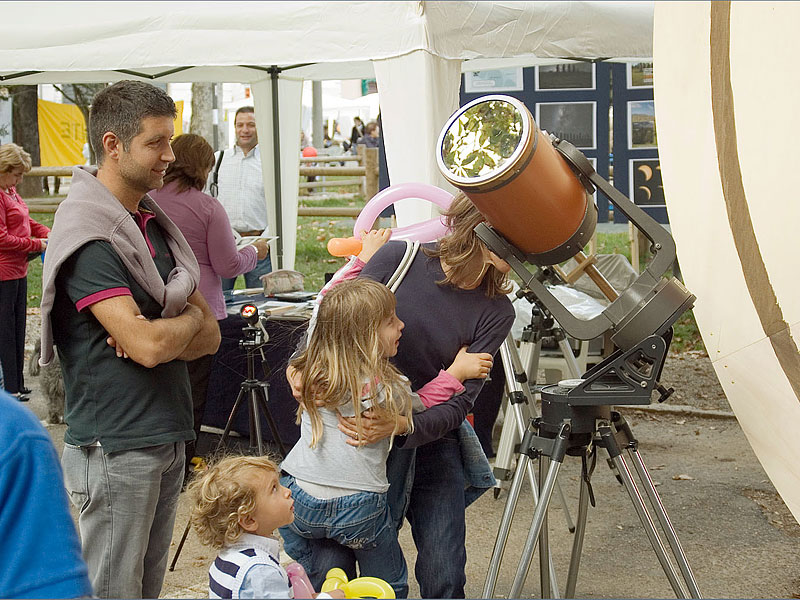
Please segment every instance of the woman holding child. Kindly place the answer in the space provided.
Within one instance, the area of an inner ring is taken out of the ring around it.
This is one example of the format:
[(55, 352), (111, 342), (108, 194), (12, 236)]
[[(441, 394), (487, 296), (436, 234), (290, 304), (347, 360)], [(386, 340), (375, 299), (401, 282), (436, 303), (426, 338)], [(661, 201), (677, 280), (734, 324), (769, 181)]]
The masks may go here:
[[(437, 377), (444, 366), (452, 363), (462, 347), (467, 346), (468, 352), (494, 354), (506, 337), (514, 318), (514, 311), (506, 295), (509, 265), (488, 250), (472, 231), (485, 218), (465, 195), (458, 194), (446, 214), (449, 233), (437, 243), (423, 244), (396, 292), (396, 315), (406, 325), (392, 361), (416, 391)], [(376, 410), (366, 410), (356, 417), (339, 417), (339, 429), (349, 437), (348, 445), (367, 446), (396, 435), (387, 465), (388, 480), (391, 485), (388, 498), (395, 526), (399, 527), (404, 515), (409, 520), (418, 553), (415, 571), (422, 598), (464, 598), (466, 554), (465, 508), (469, 500), (465, 495), (467, 485), (458, 433), (483, 383), (481, 378), (465, 380), (463, 392), (414, 416), (412, 428), (398, 428), (398, 421)], [(385, 284), (394, 273), (405, 251), (405, 243), (388, 242), (364, 266), (360, 275)], [(355, 556), (336, 543), (317, 549), (314, 555), (315, 568), (324, 573), (329, 568), (339, 566), (352, 576), (355, 572)], [(479, 458), (488, 472), (488, 462), (479, 450), (469, 458)]]

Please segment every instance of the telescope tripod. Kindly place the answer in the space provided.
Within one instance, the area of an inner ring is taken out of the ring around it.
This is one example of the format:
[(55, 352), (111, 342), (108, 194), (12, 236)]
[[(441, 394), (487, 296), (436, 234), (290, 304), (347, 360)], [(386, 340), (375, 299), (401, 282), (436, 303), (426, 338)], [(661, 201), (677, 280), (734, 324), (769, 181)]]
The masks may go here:
[[(239, 346), (246, 350), (247, 378), (242, 382), (236, 399), (229, 415), (226, 425), (213, 453), (217, 457), (221, 450), (226, 447), (235, 418), (246, 398), (249, 415), (249, 454), (265, 455), (265, 446), (262, 435), (260, 416), (262, 412), (266, 419), (274, 441), (278, 445), (282, 459), (287, 452), (268, 406), (268, 381), (270, 371), (262, 348), (270, 338), (260, 320), (259, 327), (254, 327), (249, 325), (243, 328), (244, 338), (239, 341)], [(188, 521), (169, 568), (170, 572), (174, 571), (176, 564), (189, 533), (192, 524)], [(255, 376), (255, 358), (256, 352), (260, 353), (264, 372), (264, 380), (258, 380)]]
[[(610, 407), (610, 395), (617, 395), (617, 404), (649, 404), (651, 390), (658, 389), (663, 398), (671, 392), (656, 384), (669, 345), (661, 336), (651, 336), (627, 352), (618, 351), (588, 372), (583, 382), (575, 387), (545, 386), (542, 390), (542, 417), (530, 419), (519, 449), (519, 457), (499, 529), (482, 596), (493, 597), (500, 563), (525, 475), (533, 458), (539, 458), (539, 496), (528, 534), (508, 597), (520, 597), (538, 543), (539, 550), (541, 598), (559, 597), (552, 580), (552, 564), (547, 533), (547, 512), (564, 458), (568, 455), (582, 457), (582, 471), (577, 522), (566, 585), (566, 597), (574, 597), (588, 511), (588, 502), (594, 504), (591, 477), (599, 448), (604, 448), (609, 455), (609, 464), (620, 482), (624, 485), (665, 574), (677, 598), (702, 598), (680, 542), (638, 450), (638, 443), (625, 419)], [(663, 539), (644, 500), (642, 490), (649, 501), (673, 555), (677, 568), (669, 558)], [(641, 487), (634, 481), (629, 460), (640, 479)], [(629, 461), (623, 456), (623, 449), (628, 453)]]

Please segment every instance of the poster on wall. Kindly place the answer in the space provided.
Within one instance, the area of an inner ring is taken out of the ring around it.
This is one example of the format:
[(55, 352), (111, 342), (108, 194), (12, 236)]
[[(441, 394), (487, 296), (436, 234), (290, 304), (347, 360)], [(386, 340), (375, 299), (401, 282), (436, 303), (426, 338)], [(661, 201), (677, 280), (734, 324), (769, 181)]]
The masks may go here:
[(653, 100), (645, 101), (632, 101), (628, 102), (628, 136), (630, 149), (657, 148), (657, 137), (654, 104)]
[(632, 200), (636, 205), (652, 207), (665, 207), (665, 200), (659, 159), (630, 159), (629, 164), (629, 180)]
[(596, 148), (595, 132), (596, 128), (596, 102), (559, 102), (557, 103), (536, 103), (536, 122), (539, 128), (555, 135), (559, 138), (568, 141), (579, 148), (592, 149)]
[(536, 67), (535, 81), (537, 91), (549, 90), (590, 90), (595, 89), (595, 65), (591, 63), (578, 62), (574, 63), (565, 63), (553, 65), (544, 65)]
[(648, 88), (653, 88), (653, 62), (644, 62), (642, 63), (627, 64), (627, 85), (628, 89)]
[(517, 67), (515, 68), (508, 68), (468, 72), (465, 73), (465, 93), (488, 93), (506, 91), (523, 91), (523, 67)]

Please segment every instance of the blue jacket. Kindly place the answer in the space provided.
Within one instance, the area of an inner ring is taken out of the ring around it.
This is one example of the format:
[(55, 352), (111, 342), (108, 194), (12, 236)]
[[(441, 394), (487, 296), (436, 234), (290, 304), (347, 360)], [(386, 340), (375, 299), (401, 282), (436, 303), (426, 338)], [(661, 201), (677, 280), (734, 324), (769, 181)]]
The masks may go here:
[(0, 575), (0, 598), (70, 598), (93, 595), (87, 568), (81, 556), (81, 549), (74, 523), (70, 514), (60, 464), (50, 436), (31, 412), (7, 393), (0, 391), (0, 440), (4, 441), (0, 453)]

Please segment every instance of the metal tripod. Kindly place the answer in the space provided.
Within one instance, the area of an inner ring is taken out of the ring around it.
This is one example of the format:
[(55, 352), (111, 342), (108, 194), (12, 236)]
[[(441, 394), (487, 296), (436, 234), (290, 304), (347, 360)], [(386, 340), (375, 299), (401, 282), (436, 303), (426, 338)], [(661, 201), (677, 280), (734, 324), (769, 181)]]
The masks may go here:
[[(682, 547), (638, 450), (638, 444), (630, 428), (620, 414), (610, 408), (611, 397), (616, 396), (615, 404), (649, 404), (651, 391), (658, 388), (664, 398), (671, 393), (657, 383), (668, 345), (663, 336), (651, 336), (626, 352), (619, 351), (586, 373), (584, 381), (573, 389), (552, 384), (542, 389), (542, 417), (530, 420), (520, 447), (520, 453), (484, 587), (483, 598), (494, 596), (498, 569), (526, 471), (532, 458), (539, 458), (539, 497), (517, 570), (508, 597), (519, 597), (527, 576), (537, 544), (539, 548), (541, 598), (558, 597), (551, 575), (551, 562), (547, 532), (547, 512), (557, 481), (559, 470), (566, 455), (581, 456), (583, 464), (577, 526), (573, 544), (566, 588), (566, 597), (574, 597), (586, 523), (589, 501), (593, 501), (591, 478), (597, 448), (605, 448), (616, 475), (626, 489), (665, 574), (678, 598), (702, 598)], [(677, 569), (669, 557), (661, 535), (643, 498), (642, 488), (670, 546)], [(642, 484), (639, 488), (621, 451), (625, 450)]]
[[(249, 325), (243, 328), (244, 335), (238, 345), (246, 350), (247, 378), (241, 383), (239, 392), (230, 413), (223, 432), (212, 454), (217, 455), (226, 447), (234, 420), (246, 398), (249, 417), (249, 454), (265, 455), (265, 449), (261, 428), (261, 413), (265, 416), (274, 441), (278, 445), (282, 459), (286, 456), (287, 452), (268, 406), (268, 394), (270, 370), (262, 347), (270, 340), (264, 324), (266, 317), (260, 315), (257, 327)], [(173, 571), (189, 533), (192, 524), (188, 521), (168, 570)], [(258, 380), (255, 376), (255, 354), (260, 353), (264, 374), (264, 380)]]

